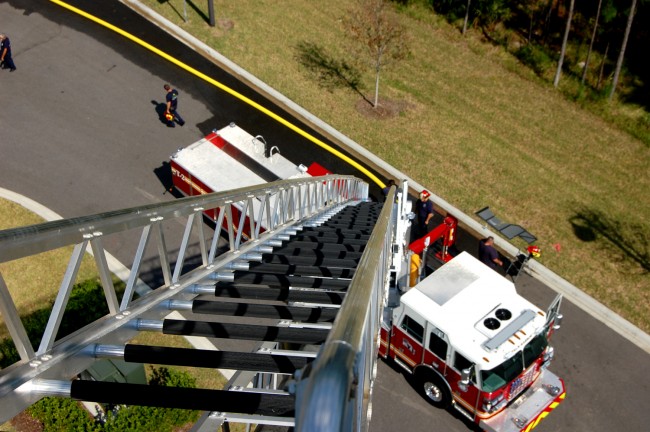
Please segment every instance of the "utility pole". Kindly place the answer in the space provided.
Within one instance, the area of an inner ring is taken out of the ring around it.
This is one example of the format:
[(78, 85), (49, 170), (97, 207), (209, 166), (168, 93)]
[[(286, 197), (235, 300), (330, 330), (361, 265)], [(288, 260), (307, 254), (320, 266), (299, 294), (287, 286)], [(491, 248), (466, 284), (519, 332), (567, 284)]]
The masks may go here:
[(209, 25), (213, 27), (215, 26), (215, 19), (214, 4), (214, 0), (207, 0), (208, 4), (209, 14)]

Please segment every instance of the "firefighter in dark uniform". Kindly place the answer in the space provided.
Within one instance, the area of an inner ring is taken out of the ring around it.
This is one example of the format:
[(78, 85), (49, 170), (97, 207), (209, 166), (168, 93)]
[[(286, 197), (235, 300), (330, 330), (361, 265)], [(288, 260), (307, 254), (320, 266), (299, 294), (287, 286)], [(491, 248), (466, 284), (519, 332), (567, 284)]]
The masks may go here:
[(177, 111), (178, 103), (178, 91), (172, 88), (168, 83), (163, 86), (167, 93), (166, 96), (166, 107), (165, 118), (167, 122), (167, 127), (175, 127), (174, 121), (178, 122), (179, 126), (183, 126), (185, 122), (181, 117)]
[(8, 68), (12, 72), (16, 70), (16, 67), (12, 59), (11, 46), (9, 38), (4, 34), (0, 34), (0, 62), (3, 68)]

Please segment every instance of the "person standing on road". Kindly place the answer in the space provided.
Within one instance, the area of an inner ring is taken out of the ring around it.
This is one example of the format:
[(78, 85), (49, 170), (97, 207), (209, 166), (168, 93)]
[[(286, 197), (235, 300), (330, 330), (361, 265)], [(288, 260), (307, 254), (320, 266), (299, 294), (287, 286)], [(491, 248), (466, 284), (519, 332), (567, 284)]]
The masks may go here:
[(0, 62), (3, 66), (1, 67), (10, 69), (10, 72), (17, 70), (12, 58), (10, 39), (4, 34), (0, 34)]
[(479, 245), (478, 254), (479, 260), (494, 270), (496, 270), (497, 266), (502, 266), (503, 262), (499, 258), (498, 251), (493, 247), (494, 242), (494, 238), (491, 236), (479, 241)]
[(172, 88), (169, 84), (165, 84), (164, 88), (167, 93), (166, 96), (166, 107), (165, 118), (167, 122), (167, 127), (175, 127), (174, 121), (178, 122), (179, 126), (183, 126), (185, 122), (181, 117), (177, 111), (178, 103), (178, 91)]

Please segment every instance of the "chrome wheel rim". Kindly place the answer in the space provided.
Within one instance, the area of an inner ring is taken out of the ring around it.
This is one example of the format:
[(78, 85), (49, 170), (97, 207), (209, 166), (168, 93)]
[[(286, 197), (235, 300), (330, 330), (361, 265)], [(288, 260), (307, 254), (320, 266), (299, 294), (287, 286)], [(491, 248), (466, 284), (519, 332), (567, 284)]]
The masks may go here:
[(442, 398), (442, 393), (440, 389), (434, 384), (430, 382), (426, 382), (424, 385), (424, 389), (426, 396), (435, 402), (440, 402)]

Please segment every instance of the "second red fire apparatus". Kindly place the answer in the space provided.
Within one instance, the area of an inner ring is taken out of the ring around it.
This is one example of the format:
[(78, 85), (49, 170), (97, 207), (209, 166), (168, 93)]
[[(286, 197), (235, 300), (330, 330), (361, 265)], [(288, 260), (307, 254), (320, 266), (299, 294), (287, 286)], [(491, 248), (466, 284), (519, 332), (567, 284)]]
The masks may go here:
[[(281, 155), (277, 146), (269, 147), (261, 135), (253, 136), (232, 122), (227, 126), (213, 132), (187, 147), (178, 149), (170, 158), (173, 186), (185, 196), (191, 196), (231, 190), (280, 180), (324, 175), (330, 172), (315, 162), (308, 167), (295, 164)], [(262, 203), (257, 199), (253, 199), (248, 210), (239, 203), (234, 206), (232, 216), (235, 223), (235, 230), (239, 231), (240, 211), (244, 211), (246, 217), (241, 222), (243, 235), (248, 236), (250, 227), (250, 218), (246, 214), (258, 214)], [(207, 216), (216, 221), (219, 213), (215, 210), (205, 212)], [(260, 225), (263, 231), (266, 227), (263, 220)]]
[(401, 366), (408, 372), (423, 395), (432, 405), (442, 408), (452, 407), (487, 431), (529, 431), (565, 398), (565, 388), (563, 381), (547, 369), (554, 353), (548, 342), (549, 337), (559, 326), (561, 318), (559, 311), (561, 296), (557, 297), (547, 312), (542, 311), (517, 293), (512, 283), (464, 251), (401, 296), (396, 303), (385, 308), (381, 329), (379, 355)]

